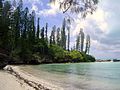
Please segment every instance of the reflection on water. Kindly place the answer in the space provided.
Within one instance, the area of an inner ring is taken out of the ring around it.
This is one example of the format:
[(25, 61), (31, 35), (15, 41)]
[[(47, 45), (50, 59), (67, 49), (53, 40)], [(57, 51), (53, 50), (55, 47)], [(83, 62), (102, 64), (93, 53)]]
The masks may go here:
[(42, 78), (49, 82), (57, 85), (64, 88), (66, 90), (81, 90), (79, 89), (86, 90), (120, 90), (120, 85), (119, 87), (120, 79), (120, 63), (78, 63), (76, 64), (52, 64), (44, 65), (32, 66), (28, 68), (26, 66), (25, 70), (26, 70), (30, 73), (40, 78)]

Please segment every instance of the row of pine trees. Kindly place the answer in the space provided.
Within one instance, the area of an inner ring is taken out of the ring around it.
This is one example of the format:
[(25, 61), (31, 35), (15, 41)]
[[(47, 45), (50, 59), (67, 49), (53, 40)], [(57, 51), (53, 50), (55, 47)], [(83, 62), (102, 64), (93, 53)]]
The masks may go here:
[[(61, 28), (57, 27), (54, 25), (52, 28), (51, 34), (52, 35), (48, 36), (48, 23), (46, 23), (45, 27), (40, 28), (40, 18), (37, 18), (37, 25), (35, 22), (36, 15), (34, 10), (30, 13), (28, 8), (23, 8), (23, 2), (24, 1), (20, 0), (17, 5), (15, 0), (14, 0), (12, 5), (10, 1), (6, 1), (0, 0), (0, 48), (4, 49), (8, 55), (10, 55), (16, 51), (19, 52), (20, 57), (25, 58), (26, 56), (24, 55), (32, 54), (38, 52), (41, 54), (45, 54), (43, 55), (49, 54), (49, 52), (48, 48), (52, 45), (57, 45), (61, 47), (65, 50), (71, 51), (70, 50), (70, 28), (65, 26), (67, 25), (65, 18), (63, 21), (62, 27)], [(83, 51), (84, 45), (84, 34), (83, 30), (80, 30), (80, 32), (78, 36), (77, 35), (76, 46), (75, 50), (82, 52), (89, 53), (90, 43), (90, 36), (88, 35), (87, 34), (86, 45), (85, 51)], [(67, 29), (67, 34), (66, 32)]]
[(85, 35), (83, 31), (83, 29), (81, 29), (77, 37), (76, 44), (76, 50), (82, 52), (88, 53), (89, 55), (90, 47), (90, 36), (88, 34), (86, 37), (86, 45), (84, 50), (84, 44), (85, 40), (84, 42), (85, 38)]

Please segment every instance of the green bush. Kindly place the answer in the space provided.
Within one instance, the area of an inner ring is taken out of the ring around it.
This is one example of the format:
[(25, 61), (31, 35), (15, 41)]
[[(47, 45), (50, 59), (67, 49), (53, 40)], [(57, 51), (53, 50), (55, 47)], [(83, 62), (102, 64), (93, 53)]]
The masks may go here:
[[(65, 57), (65, 52), (63, 48), (57, 45), (50, 45), (49, 48), (49, 55), (55, 60), (63, 60)], [(55, 62), (59, 62), (61, 61), (57, 61)]]
[(94, 57), (90, 55), (86, 55), (86, 59), (90, 62), (95, 62), (96, 61)]
[(79, 51), (76, 51), (74, 50), (69, 53), (69, 54), (71, 58), (73, 61), (74, 62), (79, 62), (83, 60), (83, 57)]
[(20, 49), (16, 49), (12, 51), (10, 55), (10, 58), (11, 56), (14, 60), (18, 60), (20, 57), (19, 58)]
[(39, 52), (41, 54), (47, 54), (48, 52), (48, 46), (45, 40), (40, 39), (40, 40), (36, 42), (36, 43), (33, 47), (33, 52)]

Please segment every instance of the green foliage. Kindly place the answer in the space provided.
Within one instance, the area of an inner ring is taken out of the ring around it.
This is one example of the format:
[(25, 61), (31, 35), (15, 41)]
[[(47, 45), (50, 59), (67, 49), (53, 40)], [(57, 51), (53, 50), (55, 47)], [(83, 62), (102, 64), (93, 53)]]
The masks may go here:
[(80, 35), (77, 36), (76, 45), (76, 50), (79, 51), (80, 43)]
[(79, 62), (83, 60), (83, 58), (82, 54), (78, 51), (73, 50), (73, 51), (70, 52), (70, 57), (71, 55), (72, 60), (77, 60), (75, 61)]
[(60, 28), (57, 28), (57, 36), (56, 37), (57, 45), (60, 46)]
[(46, 23), (45, 30), (46, 28), (45, 33), (45, 38), (48, 44), (48, 34), (47, 36), (48, 32), (48, 23)]
[(42, 59), (39, 54), (32, 54), (31, 58), (29, 62), (29, 64), (39, 64), (43, 61), (41, 61)]
[(23, 51), (23, 49), (21, 49), (20, 53), (19, 51), (20, 61), (21, 59), (24, 63), (28, 64), (31, 59), (32, 52), (28, 49), (27, 49)]
[(10, 23), (10, 19), (11, 15), (10, 17), (11, 10), (10, 12), (11, 6), (11, 5), (9, 1), (5, 1), (7, 2), (4, 2), (4, 5), (1, 1), (2, 6), (1, 4), (0, 8), (1, 6), (0, 10), (1, 8), (0, 13), (1, 13), (0, 18), (1, 19), (0, 22), (1, 22), (0, 25), (0, 47), (4, 48), (5, 49), (10, 52), (11, 48), (10, 43), (11, 38), (10, 35), (11, 37)]
[(80, 29), (79, 35), (77, 36), (76, 45), (76, 50), (79, 51), (83, 52), (84, 44), (84, 34), (83, 29)]
[(40, 36), (39, 37), (40, 33), (40, 31), (39, 27), (40, 29), (39, 23), (39, 19), (41, 18), (38, 18), (37, 29), (37, 36), (38, 40)]
[(81, 36), (80, 34), (81, 38), (80, 37), (81, 41), (80, 39), (81, 42), (81, 50), (79, 51), (83, 52), (84, 44), (84, 33), (82, 28), (80, 31)]
[(50, 44), (55, 44), (56, 43), (55, 40), (55, 36), (56, 26), (54, 25), (51, 32), (50, 39)]
[[(49, 48), (49, 54), (53, 59), (57, 60), (62, 59), (65, 57), (65, 53), (63, 48), (57, 45), (51, 45)], [(58, 61), (56, 61), (56, 62), (57, 62)]]
[(44, 39), (44, 26), (41, 30), (41, 38)]
[(84, 52), (80, 52), (83, 57), (83, 61), (81, 62), (94, 62), (95, 60), (95, 58), (93, 56), (89, 55)]
[(20, 60), (19, 53), (20, 53), (20, 49), (15, 49), (15, 50), (11, 52), (10, 56), (11, 58), (12, 56), (13, 60), (18, 61), (16, 60)]
[(28, 64), (31, 59), (32, 52), (30, 51), (28, 50), (30, 49), (27, 49), (23, 51), (21, 50), (23, 49), (18, 48), (20, 49), (16, 49), (11, 52), (10, 56), (12, 59), (13, 60), (9, 62), (13, 64), (18, 63), (24, 63)]
[(64, 17), (62, 28), (61, 33), (61, 47), (66, 50), (66, 30), (65, 32), (66, 28), (66, 21)]
[[(75, 47), (73, 51), (71, 51), (69, 50), (70, 38), (70, 28), (65, 24), (67, 24), (65, 18), (61, 29), (56, 27), (55, 25), (53, 26), (49, 40), (48, 39), (48, 34), (47, 36), (48, 30), (48, 23), (46, 23), (46, 26), (42, 28), (40, 28), (39, 17), (37, 23), (37, 27), (35, 27), (35, 12), (30, 13), (27, 7), (24, 10), (22, 0), (20, 0), (19, 3), (14, 11), (11, 11), (11, 5), (9, 1), (1, 2), (0, 0), (0, 28), (2, 28), (0, 31), (0, 49), (10, 53), (5, 53), (10, 56), (13, 60), (10, 61), (10, 63), (20, 63), (31, 64), (48, 63), (52, 63), (75, 62), (82, 62), (95, 61), (95, 58), (83, 52), (84, 42), (84, 33), (81, 31), (77, 39), (77, 51), (75, 51)], [(86, 51), (84, 51), (89, 53), (90, 43), (90, 36), (87, 36)], [(67, 45), (68, 49), (68, 52), (66, 49), (66, 41), (68, 41)], [(68, 31), (67, 37), (66, 34), (66, 26)], [(15, 3), (14, 1), (14, 6), (16, 6)], [(78, 51), (81, 49), (81, 52)], [(49, 44), (48, 42), (50, 42), (50, 46)], [(57, 28), (57, 33), (56, 31)]]
[(39, 52), (41, 54), (47, 54), (48, 52), (48, 46), (46, 40), (45, 40), (41, 38), (42, 39), (37, 39), (35, 45), (33, 45), (33, 52)]
[(68, 43), (67, 42), (68, 46), (68, 48), (67, 46), (69, 52), (70, 42), (70, 27), (67, 27), (68, 31), (68, 41), (67, 39)]
[(88, 53), (89, 55), (90, 47), (90, 37), (91, 36), (87, 35), (86, 40), (86, 44), (85, 53)]
[(94, 59), (96, 58), (90, 55), (86, 55), (86, 59), (91, 62), (95, 62), (96, 60)]

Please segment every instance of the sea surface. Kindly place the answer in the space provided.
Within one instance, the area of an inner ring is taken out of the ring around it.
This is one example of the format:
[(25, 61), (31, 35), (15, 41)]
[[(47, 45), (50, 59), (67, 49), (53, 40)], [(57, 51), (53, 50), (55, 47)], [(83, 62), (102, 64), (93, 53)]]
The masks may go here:
[(97, 62), (93, 63), (76, 63), (58, 64), (47, 64), (32, 66), (24, 66), (24, 68), (23, 69), (29, 73), (39, 78), (63, 88), (65, 90), (120, 90), (120, 62)]

